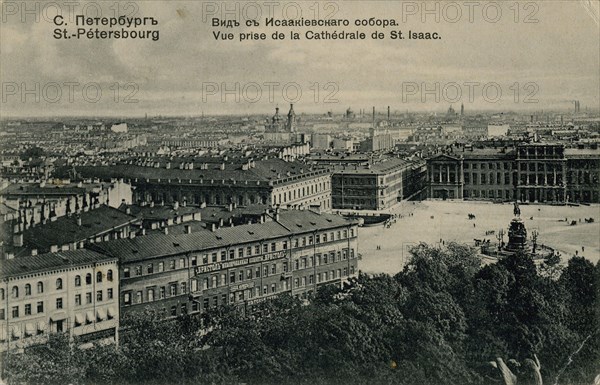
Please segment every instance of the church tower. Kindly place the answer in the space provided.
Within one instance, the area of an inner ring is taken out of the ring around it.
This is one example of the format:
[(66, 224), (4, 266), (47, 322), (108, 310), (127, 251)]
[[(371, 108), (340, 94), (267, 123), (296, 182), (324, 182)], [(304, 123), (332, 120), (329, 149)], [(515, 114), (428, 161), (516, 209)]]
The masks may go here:
[(287, 116), (287, 123), (286, 127), (287, 131), (291, 133), (296, 131), (296, 115), (293, 109), (293, 104), (290, 104), (290, 109)]

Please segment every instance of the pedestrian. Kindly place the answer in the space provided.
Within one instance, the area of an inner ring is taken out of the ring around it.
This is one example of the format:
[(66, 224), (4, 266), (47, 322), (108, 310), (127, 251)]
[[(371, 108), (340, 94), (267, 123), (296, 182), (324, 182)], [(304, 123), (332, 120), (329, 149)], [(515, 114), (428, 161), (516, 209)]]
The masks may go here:
[(476, 224), (474, 222), (473, 225), (474, 229), (476, 226)]
[(582, 247), (582, 252), (586, 251), (585, 250), (585, 248), (583, 245)]

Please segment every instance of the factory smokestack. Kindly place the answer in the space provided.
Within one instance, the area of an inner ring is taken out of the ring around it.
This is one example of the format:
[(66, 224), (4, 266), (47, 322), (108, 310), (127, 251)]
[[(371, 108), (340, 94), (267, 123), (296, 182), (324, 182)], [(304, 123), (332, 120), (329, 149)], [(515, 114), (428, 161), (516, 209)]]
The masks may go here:
[(390, 106), (388, 106), (387, 109), (387, 118), (389, 122), (390, 119)]

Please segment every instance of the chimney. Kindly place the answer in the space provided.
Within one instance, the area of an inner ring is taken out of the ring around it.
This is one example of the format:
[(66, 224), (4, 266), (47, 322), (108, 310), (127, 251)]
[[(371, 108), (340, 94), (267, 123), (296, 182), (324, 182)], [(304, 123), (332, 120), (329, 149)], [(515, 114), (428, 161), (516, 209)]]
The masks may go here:
[(228, 211), (231, 212), (233, 211), (233, 203), (229, 203), (228, 207)]
[(216, 223), (211, 223), (211, 228), (209, 229), (213, 232), (215, 232), (217, 227), (216, 228)]
[(180, 209), (179, 208), (179, 202), (177, 201), (175, 201), (173, 205), (173, 209), (176, 210)]
[(145, 236), (146, 234), (146, 229), (144, 228), (142, 228), (141, 233), (142, 236)]
[(387, 109), (387, 118), (389, 122), (390, 119), (390, 106), (388, 106)]
[(136, 235), (135, 231), (130, 231), (129, 235), (129, 239), (133, 239), (137, 236)]
[(125, 214), (131, 215), (131, 208), (129, 207), (127, 207), (125, 212), (127, 213)]
[(18, 247), (22, 247), (24, 242), (23, 238), (23, 234), (24, 233), (20, 232), (13, 235), (13, 246)]
[(280, 211), (279, 207), (276, 207), (274, 213), (274, 217), (275, 221), (277, 221), (278, 222), (280, 218)]
[(219, 221), (218, 225), (220, 227), (218, 228), (223, 227), (224, 223), (223, 218), (220, 218)]
[(51, 245), (50, 250), (51, 253), (57, 253), (58, 251), (58, 246), (56, 245)]
[(31, 256), (35, 256), (38, 255), (38, 250), (36, 249), (32, 249), (31, 252)]
[(169, 233), (168, 227), (166, 227), (163, 229), (163, 233), (166, 235), (170, 234)]
[(80, 216), (77, 216), (77, 224), (80, 228), (82, 225), (82, 220)]
[(185, 231), (185, 234), (191, 234), (192, 230), (191, 231), (191, 226), (189, 225), (185, 225), (184, 227)]
[(150, 203), (150, 207), (153, 208), (155, 205), (154, 201), (151, 201)]

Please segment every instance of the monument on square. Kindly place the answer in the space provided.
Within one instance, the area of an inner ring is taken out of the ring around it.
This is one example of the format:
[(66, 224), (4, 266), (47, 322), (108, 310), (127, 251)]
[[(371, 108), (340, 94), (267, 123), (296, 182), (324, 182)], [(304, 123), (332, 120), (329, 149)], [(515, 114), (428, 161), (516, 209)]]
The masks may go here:
[(516, 201), (514, 204), (514, 213), (515, 217), (511, 221), (508, 231), (508, 243), (505, 248), (506, 251), (512, 252), (529, 251), (528, 243), (527, 238), (527, 231), (525, 225), (523, 221), (520, 217), (520, 209)]

